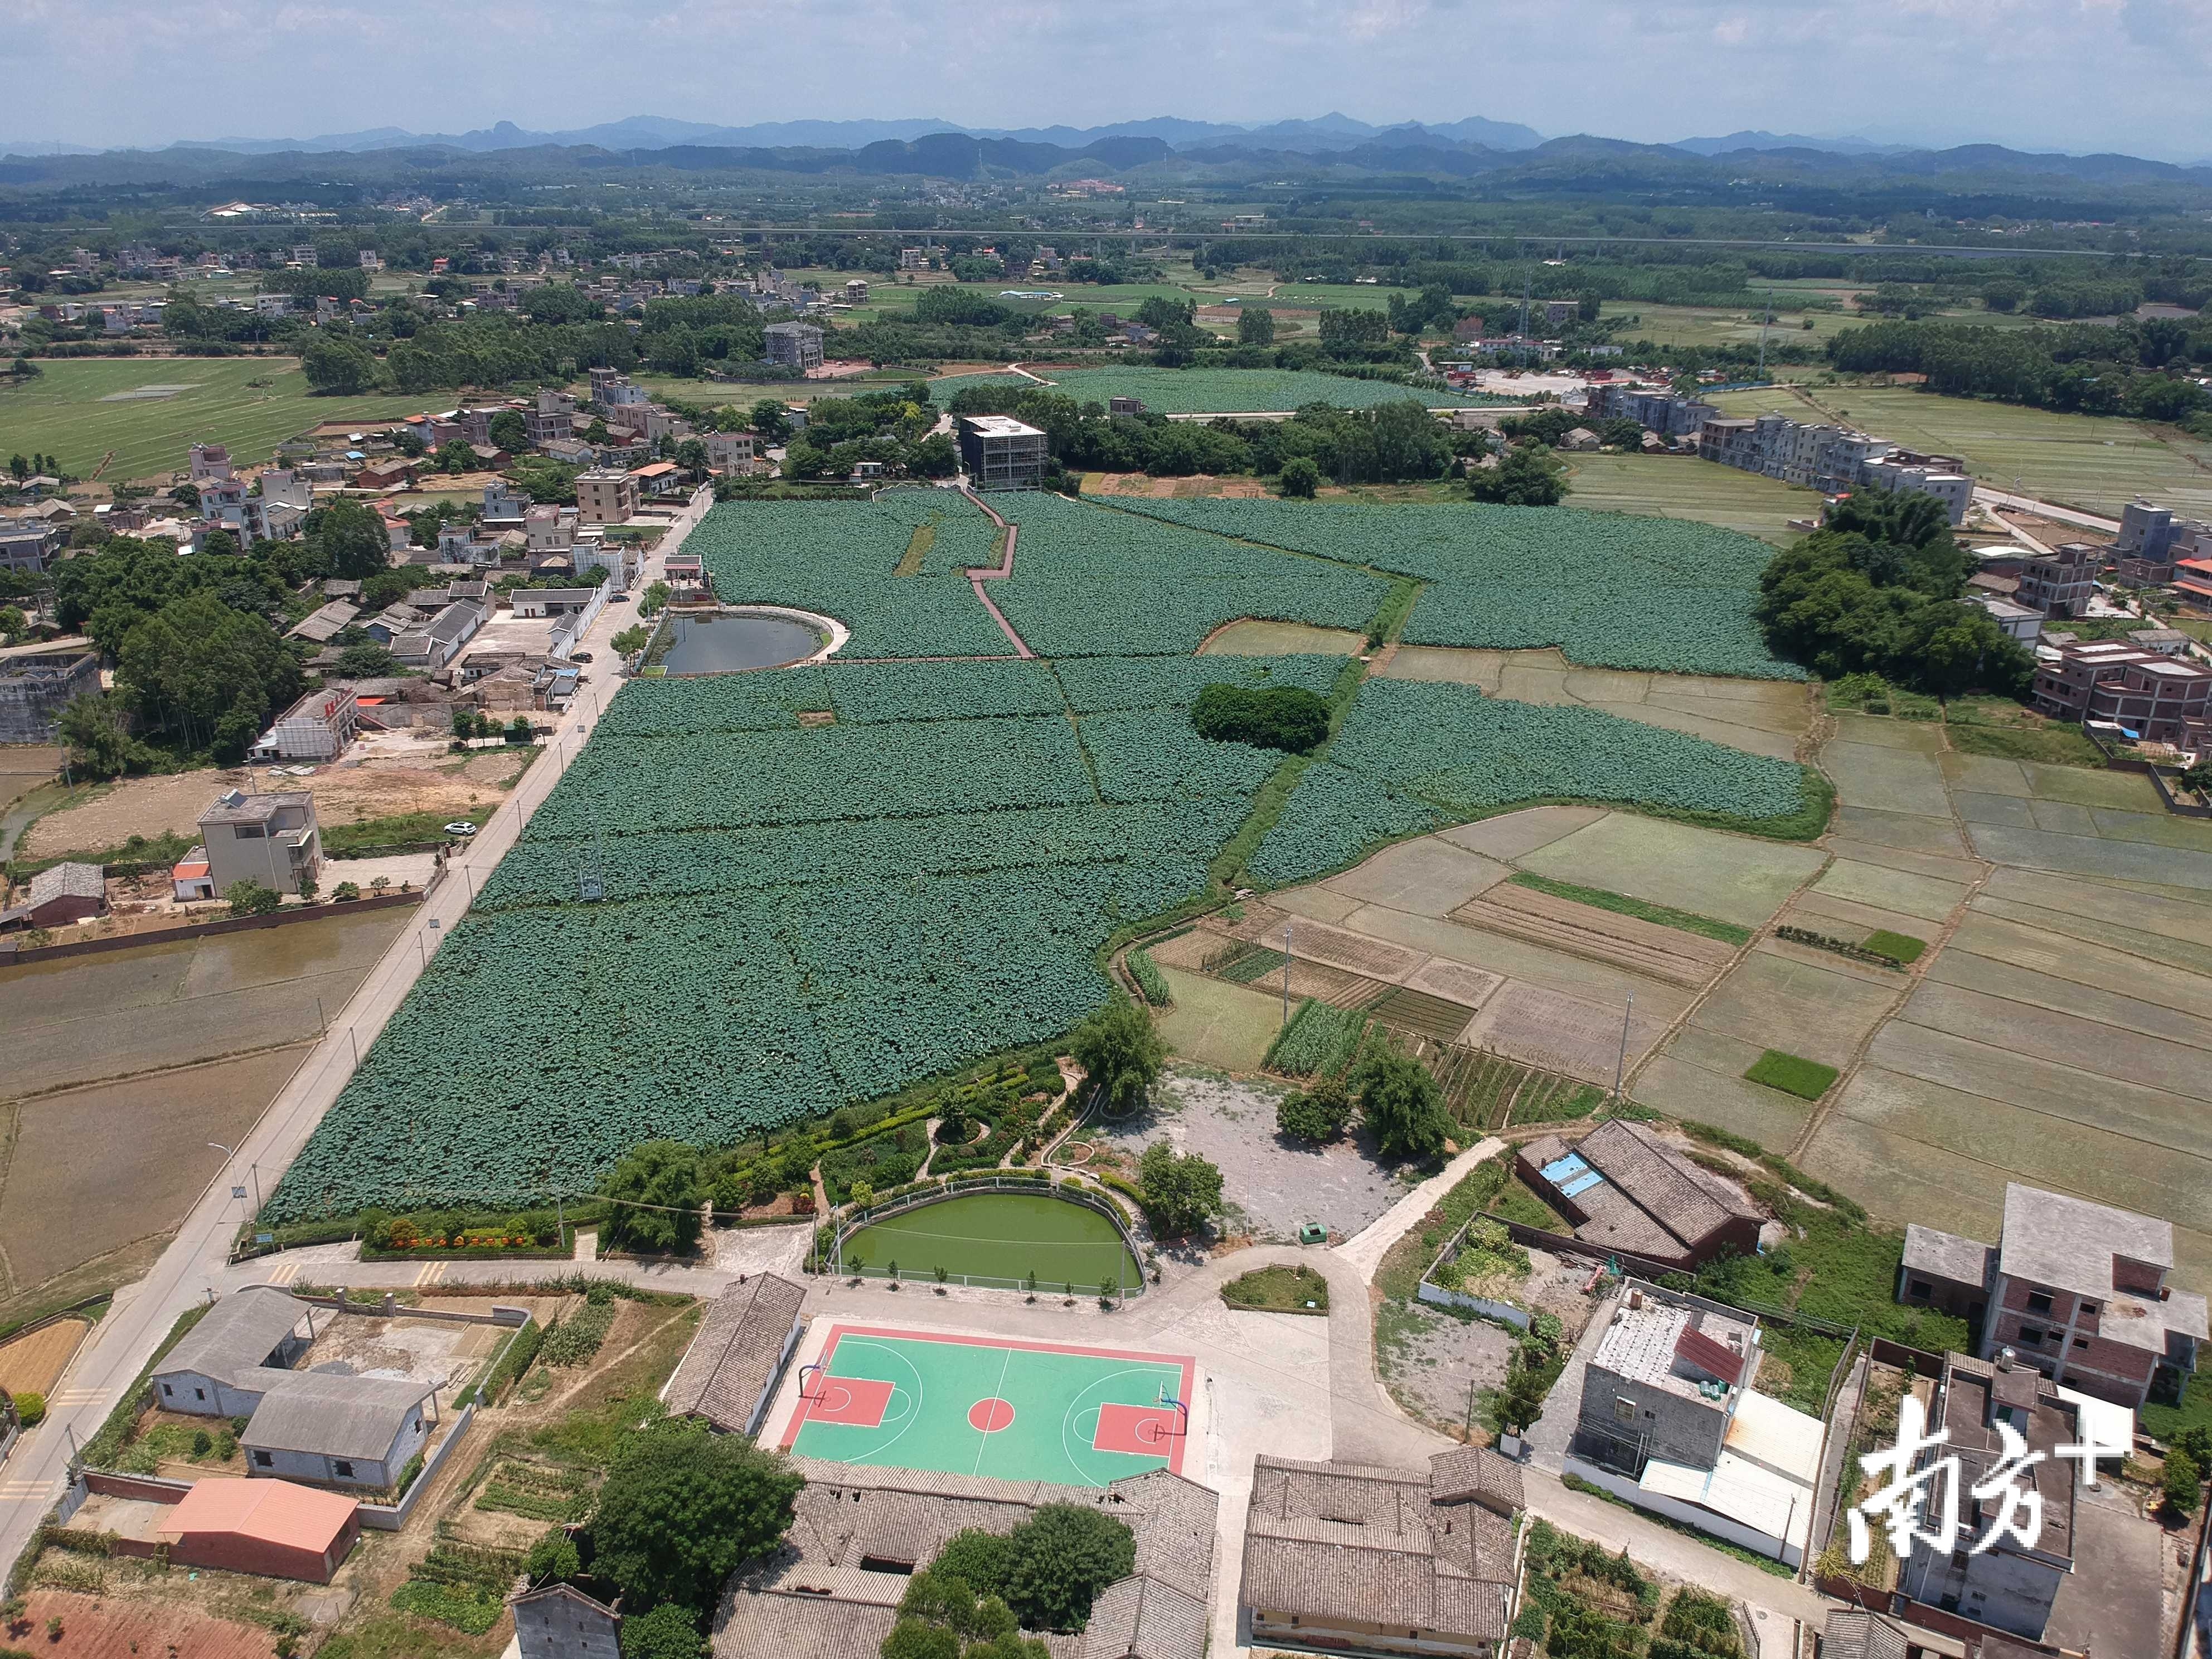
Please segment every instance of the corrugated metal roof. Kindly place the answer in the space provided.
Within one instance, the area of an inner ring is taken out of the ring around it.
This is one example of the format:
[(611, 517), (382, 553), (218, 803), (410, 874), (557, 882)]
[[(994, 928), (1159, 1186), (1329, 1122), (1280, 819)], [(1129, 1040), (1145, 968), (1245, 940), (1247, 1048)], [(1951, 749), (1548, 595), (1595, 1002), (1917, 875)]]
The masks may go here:
[(374, 1461), (385, 1457), (413, 1414), (435, 1386), (414, 1380), (283, 1371), (270, 1385), (253, 1413), (241, 1443), (248, 1449), (318, 1454), (331, 1457)]

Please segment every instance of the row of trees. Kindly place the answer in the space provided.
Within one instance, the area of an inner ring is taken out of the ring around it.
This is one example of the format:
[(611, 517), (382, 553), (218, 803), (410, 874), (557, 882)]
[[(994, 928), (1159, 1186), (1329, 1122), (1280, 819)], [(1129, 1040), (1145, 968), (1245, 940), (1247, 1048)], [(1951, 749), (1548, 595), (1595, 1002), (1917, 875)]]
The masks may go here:
[(1325, 1144), (1342, 1137), (1352, 1122), (1355, 1112), (1384, 1157), (1423, 1161), (1441, 1154), (1455, 1127), (1435, 1076), (1417, 1059), (1395, 1048), (1385, 1046), (1372, 1049), (1344, 1077), (1324, 1077), (1309, 1089), (1285, 1096), (1277, 1108), (1277, 1127), (1283, 1135), (1310, 1144)]
[(1977, 396), (2055, 410), (2179, 422), (2212, 410), (2212, 398), (2190, 377), (2212, 364), (2212, 330), (2176, 320), (2127, 319), (2114, 325), (2007, 330), (1936, 320), (1883, 322), (1839, 332), (1826, 348), (1832, 366), (1847, 373), (1916, 373), (1925, 374), (1929, 390), (1954, 396)]

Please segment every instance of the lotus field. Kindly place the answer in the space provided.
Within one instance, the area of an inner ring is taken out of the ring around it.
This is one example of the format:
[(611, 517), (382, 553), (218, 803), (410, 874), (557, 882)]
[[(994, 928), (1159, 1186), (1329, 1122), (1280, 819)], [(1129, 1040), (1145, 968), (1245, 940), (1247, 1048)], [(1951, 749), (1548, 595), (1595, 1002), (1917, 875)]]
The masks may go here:
[(1556, 647), (1579, 665), (1777, 679), (1803, 679), (1804, 671), (1769, 653), (1752, 615), (1759, 575), (1774, 550), (1754, 538), (1706, 525), (1576, 510), (1468, 505), (1364, 506), (1276, 501), (1116, 499), (1125, 510), (1258, 544), (1419, 577), (1426, 584), (1401, 637), (1408, 644), (1507, 649)]
[(1252, 874), (1270, 884), (1301, 883), (1352, 862), (1376, 841), (1461, 821), (1516, 802), (1549, 799), (1585, 799), (1758, 818), (1784, 817), (1800, 811), (1804, 802), (1803, 769), (1588, 708), (1524, 704), (1486, 696), (1470, 686), (1370, 678), (1321, 763), (1309, 769), (1252, 860)]
[[(1368, 678), (1345, 656), (1193, 657), (1214, 627), (1247, 615), (1366, 629), (1401, 571), (1425, 579), (1416, 636), (1561, 645), (1578, 660), (1779, 676), (1747, 626), (1761, 544), (1697, 526), (1550, 511), (1161, 501), (1129, 512), (1038, 494), (998, 499), (1020, 529), (1015, 572), (990, 590), (1037, 658), (1018, 660), (960, 571), (989, 562), (994, 526), (952, 491), (894, 490), (873, 503), (728, 503), (692, 532), (726, 597), (824, 611), (854, 630), (842, 658), (796, 668), (627, 684), (386, 1029), (270, 1200), (266, 1220), (471, 1200), (504, 1207), (589, 1187), (632, 1145), (661, 1136), (715, 1146), (885, 1093), (1009, 1047), (1065, 1033), (1110, 993), (1099, 952), (1115, 932), (1200, 895), (1271, 778), (1297, 781), (1244, 874), (1266, 884), (1301, 881), (1352, 862), (1379, 843), (1531, 799), (1582, 799), (1762, 819), (1800, 810), (1799, 769), (1581, 708), (1516, 704), (1451, 684)], [(1197, 736), (1188, 707), (1213, 683), (1357, 692), (1334, 738), (1310, 761)]]

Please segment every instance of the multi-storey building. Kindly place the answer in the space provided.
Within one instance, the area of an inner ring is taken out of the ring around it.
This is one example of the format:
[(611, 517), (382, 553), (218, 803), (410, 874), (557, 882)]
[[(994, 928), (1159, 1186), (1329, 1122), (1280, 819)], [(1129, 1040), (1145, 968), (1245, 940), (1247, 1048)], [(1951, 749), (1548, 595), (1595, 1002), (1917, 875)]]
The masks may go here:
[(2006, 1193), (2002, 1230), (1996, 1247), (1917, 1225), (1909, 1227), (1899, 1283), (1899, 1300), (1937, 1307), (1982, 1323), (1979, 1354), (1989, 1359), (2008, 1349), (2052, 1382), (2103, 1401), (2139, 1407), (2166, 1369), (2170, 1385), (2196, 1368), (2198, 1346), (2208, 1335), (2206, 1298), (2166, 1284), (2175, 1260), (2172, 1224), (2072, 1196), (2009, 1182)]
[(2212, 719), (2212, 669), (2125, 641), (2082, 641), (2066, 635), (2047, 634), (2039, 656), (2033, 689), (2033, 706), (2045, 714), (2069, 720), (2104, 722), (2116, 725), (2142, 740), (2179, 743), (2186, 723)]

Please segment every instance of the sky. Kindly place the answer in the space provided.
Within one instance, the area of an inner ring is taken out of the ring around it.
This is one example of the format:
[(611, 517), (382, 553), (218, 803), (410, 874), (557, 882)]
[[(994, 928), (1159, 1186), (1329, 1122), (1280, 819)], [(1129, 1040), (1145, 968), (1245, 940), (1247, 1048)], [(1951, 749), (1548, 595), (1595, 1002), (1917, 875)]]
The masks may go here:
[(1583, 131), (1652, 143), (1752, 129), (1940, 144), (1990, 141), (2031, 149), (2112, 150), (2178, 161), (2212, 157), (2212, 104), (2201, 91), (2212, 57), (2212, 3), (2196, 0), (1589, 0), (1534, 6), (1470, 0), (1051, 0), (981, 7), (969, 0), (839, 0), (836, 5), (761, 8), (714, 0), (524, 0), (480, 7), (439, 0), (15, 0), (0, 46), (0, 137), (110, 147), (226, 137), (306, 137), (386, 126), (455, 133), (507, 119), (538, 131), (647, 114), (735, 125), (784, 119), (933, 117), (976, 126), (1087, 125), (1163, 115), (1254, 124), (1337, 110), (1378, 124), (1479, 116), (1526, 124), (1548, 137)]

